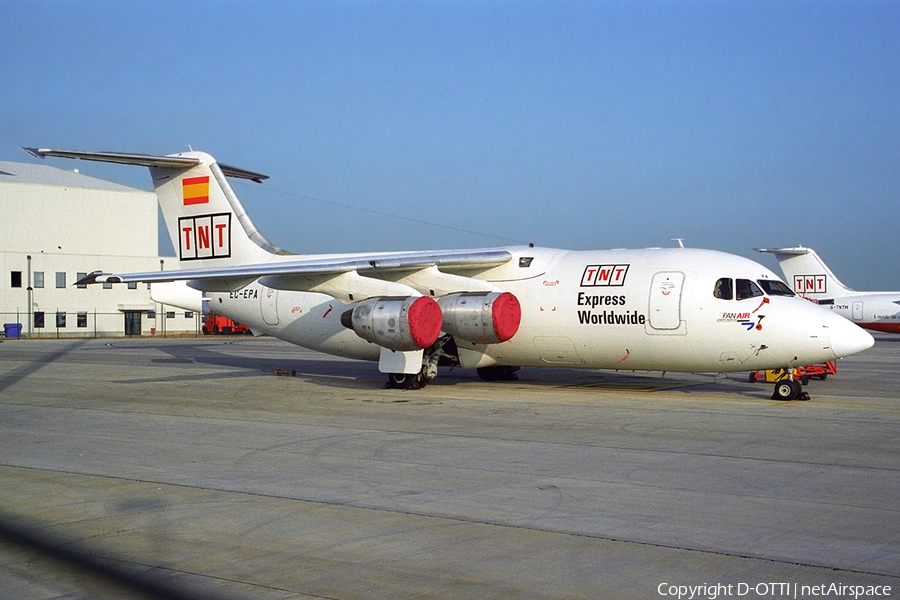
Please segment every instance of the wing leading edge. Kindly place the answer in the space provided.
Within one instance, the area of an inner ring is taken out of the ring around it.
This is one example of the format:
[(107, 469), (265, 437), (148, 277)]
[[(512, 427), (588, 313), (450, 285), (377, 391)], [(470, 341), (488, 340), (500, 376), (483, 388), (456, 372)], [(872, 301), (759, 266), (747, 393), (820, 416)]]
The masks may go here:
[(238, 290), (258, 280), (264, 285), (275, 289), (322, 292), (344, 300), (358, 301), (372, 296), (404, 294), (415, 292), (430, 295), (439, 295), (456, 291), (493, 291), (495, 287), (486, 281), (442, 271), (481, 271), (510, 262), (513, 253), (504, 249), (485, 249), (487, 250), (359, 254), (330, 257), (316, 257), (216, 268), (114, 274), (95, 271), (75, 283), (78, 284), (187, 281), (189, 286), (205, 292), (225, 292)]

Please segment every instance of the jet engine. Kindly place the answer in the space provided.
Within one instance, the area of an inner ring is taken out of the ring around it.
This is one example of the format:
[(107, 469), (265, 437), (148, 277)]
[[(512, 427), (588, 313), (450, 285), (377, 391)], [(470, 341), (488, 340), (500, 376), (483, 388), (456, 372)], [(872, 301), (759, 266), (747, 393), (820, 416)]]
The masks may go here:
[(518, 330), (521, 319), (521, 308), (518, 299), (510, 292), (468, 292), (464, 293), (456, 293), (441, 297), (437, 300), (443, 315), (443, 330), (456, 338), (474, 343), (489, 344), (504, 342), (512, 338)]
[(441, 309), (433, 299), (423, 296), (411, 297), (376, 297), (360, 302), (356, 307), (342, 314), (341, 321), (344, 326), (354, 330), (357, 335), (366, 340), (395, 351), (411, 351), (430, 347), (438, 338), (442, 325)]

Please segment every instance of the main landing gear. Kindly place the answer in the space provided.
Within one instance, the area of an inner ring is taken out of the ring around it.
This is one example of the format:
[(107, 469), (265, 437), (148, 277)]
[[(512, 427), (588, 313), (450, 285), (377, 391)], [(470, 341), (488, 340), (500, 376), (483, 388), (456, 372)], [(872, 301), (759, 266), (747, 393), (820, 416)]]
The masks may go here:
[(385, 389), (419, 389), (423, 387), (427, 384), (428, 380), (424, 378), (421, 371), (415, 374), (393, 373), (388, 373), (388, 381), (385, 385)]
[(459, 363), (456, 346), (452, 336), (445, 334), (437, 339), (434, 344), (424, 351), (422, 361), (422, 367), (419, 372), (414, 374), (398, 373), (389, 373), (385, 389), (422, 389), (429, 381), (437, 376), (439, 364), (452, 366)]
[[(452, 367), (459, 364), (458, 351), (454, 339), (449, 335), (444, 334), (432, 346), (424, 351), (421, 370), (416, 374), (394, 373), (389, 373), (385, 389), (420, 389), (437, 376), (439, 366), (448, 366)], [(518, 379), (516, 372), (521, 368), (516, 366), (490, 366), (477, 369), (478, 376), (484, 381), (513, 381)]]
[(478, 376), (484, 381), (490, 382), (497, 381), (514, 381), (518, 379), (516, 372), (521, 368), (514, 366), (492, 366), (488, 367), (482, 367), (476, 369)]

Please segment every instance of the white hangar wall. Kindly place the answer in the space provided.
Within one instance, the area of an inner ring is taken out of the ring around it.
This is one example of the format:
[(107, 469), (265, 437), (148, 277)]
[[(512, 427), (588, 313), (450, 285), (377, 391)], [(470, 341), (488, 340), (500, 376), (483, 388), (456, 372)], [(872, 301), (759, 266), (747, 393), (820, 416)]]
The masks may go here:
[(0, 205), (2, 212), (0, 231), (0, 315), (4, 324), (21, 324), (21, 335), (31, 337), (137, 335), (156, 335), (199, 332), (201, 315), (153, 303), (147, 284), (128, 284), (76, 286), (76, 281), (89, 271), (128, 272), (157, 270), (166, 265), (158, 254), (158, 233), (157, 198), (155, 194), (44, 165), (0, 161)]

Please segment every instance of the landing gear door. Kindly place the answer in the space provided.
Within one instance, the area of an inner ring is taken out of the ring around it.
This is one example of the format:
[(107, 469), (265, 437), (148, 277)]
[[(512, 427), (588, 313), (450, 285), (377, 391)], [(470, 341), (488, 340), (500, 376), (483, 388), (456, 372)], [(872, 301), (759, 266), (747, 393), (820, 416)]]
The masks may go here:
[(649, 324), (648, 333), (654, 333), (685, 334), (684, 328), (681, 318), (681, 299), (684, 276), (683, 272), (659, 272), (654, 275), (651, 285), (649, 301)]

